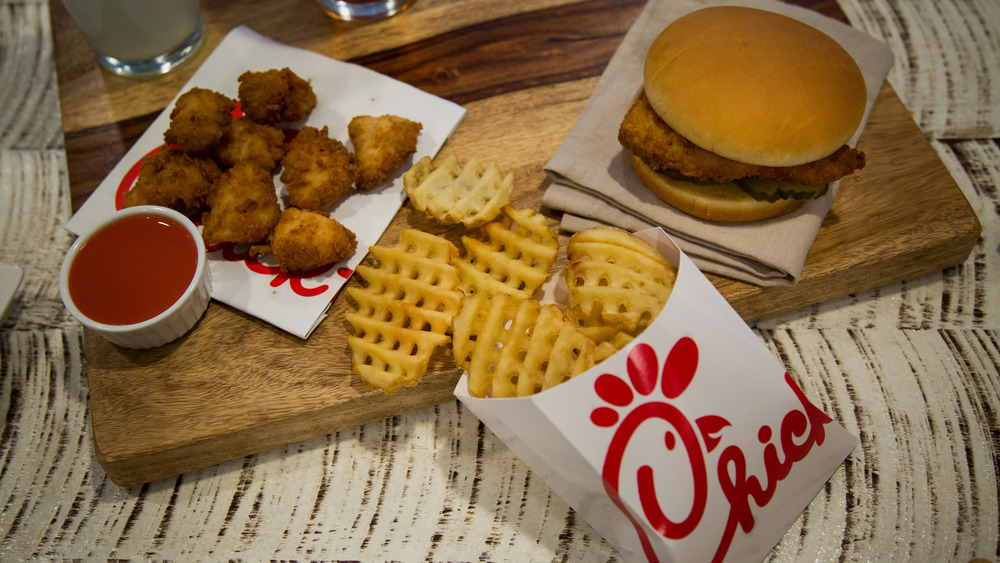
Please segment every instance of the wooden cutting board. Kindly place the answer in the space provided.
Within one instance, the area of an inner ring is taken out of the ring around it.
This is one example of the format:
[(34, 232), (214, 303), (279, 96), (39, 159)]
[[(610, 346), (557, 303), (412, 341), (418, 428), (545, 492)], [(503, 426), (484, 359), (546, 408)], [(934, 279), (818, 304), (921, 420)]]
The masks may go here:
[[(352, 306), (344, 291), (332, 304), (328, 317), (305, 342), (236, 310), (214, 303), (193, 331), (178, 341), (155, 350), (136, 351), (115, 347), (91, 332), (85, 336), (96, 457), (111, 479), (119, 485), (137, 484), (197, 469), (227, 460), (448, 401), (460, 375), (446, 351), (434, 355), (429, 375), (417, 386), (390, 396), (367, 388), (351, 370), (344, 313)], [(890, 86), (884, 86), (859, 146), (869, 156), (867, 168), (845, 181), (806, 261), (801, 281), (793, 287), (760, 287), (715, 276), (708, 276), (746, 321), (946, 268), (965, 261), (982, 228), (971, 207)], [(467, 104), (468, 115), (441, 152), (458, 156), (492, 154), (502, 146), (501, 164), (516, 174), (514, 206), (538, 208), (547, 183), (542, 167), (570, 129), (597, 81), (593, 78), (502, 95)], [(411, 226), (457, 238), (458, 231), (442, 231), (405, 204), (381, 240), (394, 245), (401, 229)], [(564, 259), (565, 237), (561, 236), (560, 264)], [(550, 224), (555, 228), (559, 218), (549, 213)]]

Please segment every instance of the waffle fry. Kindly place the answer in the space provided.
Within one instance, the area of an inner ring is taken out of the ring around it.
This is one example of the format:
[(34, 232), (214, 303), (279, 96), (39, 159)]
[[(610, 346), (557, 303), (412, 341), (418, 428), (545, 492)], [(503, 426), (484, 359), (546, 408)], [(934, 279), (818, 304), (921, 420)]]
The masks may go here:
[(547, 227), (544, 217), (531, 209), (517, 210), (505, 205), (501, 210), (502, 217), (483, 226), (484, 241), (463, 235), (462, 240), (466, 255), (454, 262), (461, 279), (460, 289), (466, 294), (483, 293), (491, 296), (501, 292), (523, 299), (531, 298), (535, 292), (547, 279), (558, 252), (558, 240), (554, 232)]
[(513, 189), (513, 173), (503, 174), (495, 160), (485, 170), (476, 158), (470, 159), (463, 168), (455, 155), (450, 155), (436, 168), (429, 157), (423, 157), (404, 174), (404, 188), (416, 209), (444, 224), (462, 224), (469, 229), (484, 225), (498, 216), (502, 207), (509, 203)]
[(533, 300), (521, 300), (502, 293), (492, 297), (480, 293), (463, 298), (462, 309), (454, 321), (453, 350), (457, 364), (469, 373), (469, 392), (478, 397), (523, 397), (537, 393), (569, 380), (593, 366), (595, 345), (564, 318), (562, 311), (555, 304), (543, 305)]
[(676, 278), (675, 268), (646, 242), (627, 231), (612, 227), (596, 227), (576, 233), (570, 238), (567, 249), (568, 264), (565, 269), (565, 275), (570, 294), (567, 300), (570, 320), (601, 348), (598, 357), (605, 357), (620, 348), (647, 327), (659, 313), (669, 296)]
[(346, 314), (346, 319), (354, 327), (354, 334), (347, 338), (353, 354), (352, 364), (355, 371), (365, 382), (388, 393), (395, 393), (400, 387), (416, 385), (426, 372), (431, 355), (435, 349), (448, 343), (452, 320), (460, 308), (462, 295), (457, 289), (458, 273), (448, 262), (458, 254), (457, 248), (448, 240), (414, 229), (401, 231), (399, 243), (394, 247), (372, 246), (370, 252), (377, 266), (358, 265), (355, 272), (366, 281), (366, 287), (348, 287), (348, 291), (357, 304), (356, 312)]

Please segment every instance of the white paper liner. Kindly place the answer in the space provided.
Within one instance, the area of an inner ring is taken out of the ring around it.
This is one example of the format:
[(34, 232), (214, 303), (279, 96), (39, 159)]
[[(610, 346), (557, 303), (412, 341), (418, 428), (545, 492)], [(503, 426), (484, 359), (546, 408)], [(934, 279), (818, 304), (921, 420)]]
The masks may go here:
[[(508, 399), (481, 399), (469, 396), (467, 373), (459, 381), (454, 394), (628, 560), (691, 561), (762, 561), (859, 441), (810, 402), (781, 365), (691, 261), (659, 228), (639, 232), (678, 267), (678, 278), (668, 302), (653, 324), (630, 344), (603, 363), (567, 382), (532, 397)], [(761, 487), (756, 497), (748, 494), (755, 479)], [(736, 483), (727, 495), (724, 482)], [(616, 489), (620, 505), (611, 497)]]
[[(354, 116), (393, 114), (423, 123), (413, 161), (427, 155), (433, 158), (464, 116), (463, 107), (361, 66), (332, 59), (319, 54), (277, 43), (244, 27), (233, 28), (177, 95), (196, 86), (213, 90), (237, 99), (238, 76), (247, 70), (256, 71), (287, 67), (310, 82), (317, 96), (317, 106), (301, 125), (329, 128), (329, 134), (351, 148), (346, 126)], [(357, 235), (358, 250), (343, 262), (308, 273), (284, 275), (270, 256), (248, 257), (245, 246), (224, 245), (208, 254), (213, 281), (212, 297), (303, 339), (322, 321), (331, 302), (366, 254), (368, 247), (375, 244), (405, 200), (401, 174), (410, 166), (406, 163), (382, 185), (369, 192), (352, 191), (330, 211), (332, 216)], [(148, 128), (66, 225), (77, 236), (103, 217), (121, 207), (116, 201), (131, 185), (142, 157), (161, 146), (176, 97)], [(287, 193), (276, 173), (275, 180), (282, 207), (287, 203)]]

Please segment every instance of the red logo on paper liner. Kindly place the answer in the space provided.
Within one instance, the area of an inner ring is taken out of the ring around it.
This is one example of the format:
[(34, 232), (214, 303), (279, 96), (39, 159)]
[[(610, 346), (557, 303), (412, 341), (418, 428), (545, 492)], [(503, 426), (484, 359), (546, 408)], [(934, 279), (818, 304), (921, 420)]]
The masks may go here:
[[(594, 382), (595, 392), (609, 407), (598, 407), (591, 412), (591, 422), (603, 428), (616, 428), (606, 455), (602, 473), (605, 489), (612, 501), (634, 525), (645, 554), (650, 561), (659, 561), (649, 539), (640, 524), (625, 506), (619, 494), (622, 479), (621, 468), (627, 446), (642, 424), (653, 419), (663, 420), (673, 428), (665, 433), (664, 444), (667, 450), (683, 453), (690, 464), (693, 492), (690, 509), (680, 521), (674, 521), (665, 515), (655, 489), (654, 468), (647, 465), (640, 466), (634, 476), (643, 515), (656, 532), (667, 539), (678, 540), (691, 534), (698, 526), (706, 509), (709, 490), (709, 471), (706, 457), (719, 447), (724, 429), (732, 424), (724, 418), (713, 415), (703, 416), (692, 422), (676, 407), (665, 400), (676, 399), (685, 391), (695, 376), (698, 365), (698, 347), (693, 339), (685, 337), (677, 341), (667, 356), (661, 372), (655, 350), (647, 344), (639, 344), (630, 351), (627, 361), (628, 382), (613, 374), (602, 374)], [(774, 433), (767, 424), (758, 430), (758, 440), (764, 447), (765, 485), (755, 476), (747, 474), (746, 455), (738, 445), (728, 445), (718, 456), (716, 472), (720, 487), (731, 508), (713, 561), (723, 561), (739, 526), (746, 534), (753, 530), (755, 522), (750, 500), (758, 507), (765, 507), (774, 495), (778, 482), (787, 477), (794, 463), (805, 458), (814, 445), (821, 445), (825, 438), (824, 426), (833, 420), (811, 404), (787, 373), (784, 379), (801, 403), (803, 410), (793, 410), (784, 415), (778, 437), (784, 460), (779, 459), (778, 444), (771, 442)], [(659, 379), (661, 394), (653, 396)], [(622, 419), (618, 409), (628, 410)]]
[[(336, 266), (333, 264), (310, 270), (294, 272), (282, 272), (279, 267), (266, 265), (261, 263), (247, 251), (237, 252), (235, 244), (225, 244), (206, 247), (210, 251), (221, 250), (223, 258), (230, 262), (243, 262), (250, 271), (259, 274), (273, 277), (270, 283), (271, 287), (279, 287), (287, 281), (291, 290), (296, 294), (305, 297), (313, 297), (322, 294), (330, 288), (326, 283), (313, 287), (307, 287), (303, 284), (303, 280), (322, 276)], [(342, 278), (348, 279), (354, 270), (340, 266), (336, 271)]]

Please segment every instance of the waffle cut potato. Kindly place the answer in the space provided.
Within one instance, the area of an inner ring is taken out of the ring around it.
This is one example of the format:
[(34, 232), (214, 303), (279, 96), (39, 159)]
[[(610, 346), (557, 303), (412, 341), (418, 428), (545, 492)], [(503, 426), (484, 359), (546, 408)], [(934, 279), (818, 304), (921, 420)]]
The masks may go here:
[(395, 393), (400, 387), (416, 385), (425, 374), (431, 356), (436, 348), (447, 345), (452, 321), (460, 309), (462, 294), (457, 288), (459, 280), (456, 270), (449, 262), (458, 254), (457, 248), (446, 239), (414, 229), (406, 229), (401, 232), (399, 243), (393, 247), (374, 246), (369, 249), (376, 266), (359, 265), (355, 271), (366, 283), (365, 287), (348, 286), (348, 292), (357, 304), (357, 311), (346, 313), (346, 319), (354, 329), (354, 334), (348, 337), (354, 371), (368, 384), (387, 393)]
[(553, 304), (543, 305), (532, 299), (523, 300), (501, 293), (492, 297), (481, 293), (464, 297), (461, 311), (454, 320), (453, 350), (457, 365), (468, 372), (469, 392), (476, 397), (522, 397), (532, 395), (565, 382), (595, 365), (594, 354), (595, 345), (565, 318), (560, 308)]
[(502, 173), (498, 164), (495, 160), (485, 169), (475, 157), (461, 167), (456, 155), (450, 155), (436, 168), (429, 157), (425, 156), (413, 165), (404, 175), (404, 188), (413, 204), (418, 210), (445, 225), (462, 224), (467, 228), (476, 228), (488, 223), (498, 216), (502, 207), (510, 202), (513, 186), (513, 173)]
[(622, 347), (647, 327), (663, 308), (676, 281), (676, 270), (656, 249), (635, 235), (619, 228), (600, 226), (581, 231), (570, 237), (567, 248), (567, 264), (564, 272), (569, 291), (567, 302), (569, 317), (588, 337), (598, 344), (598, 358), (603, 359)]
[(460, 289), (467, 294), (483, 293), (490, 296), (503, 292), (520, 299), (529, 299), (547, 279), (558, 252), (558, 240), (556, 235), (546, 224), (545, 217), (530, 209), (516, 210), (509, 206), (504, 206), (498, 219), (481, 227), (482, 239), (465, 236), (461, 238), (466, 253), (454, 262), (461, 279)]

